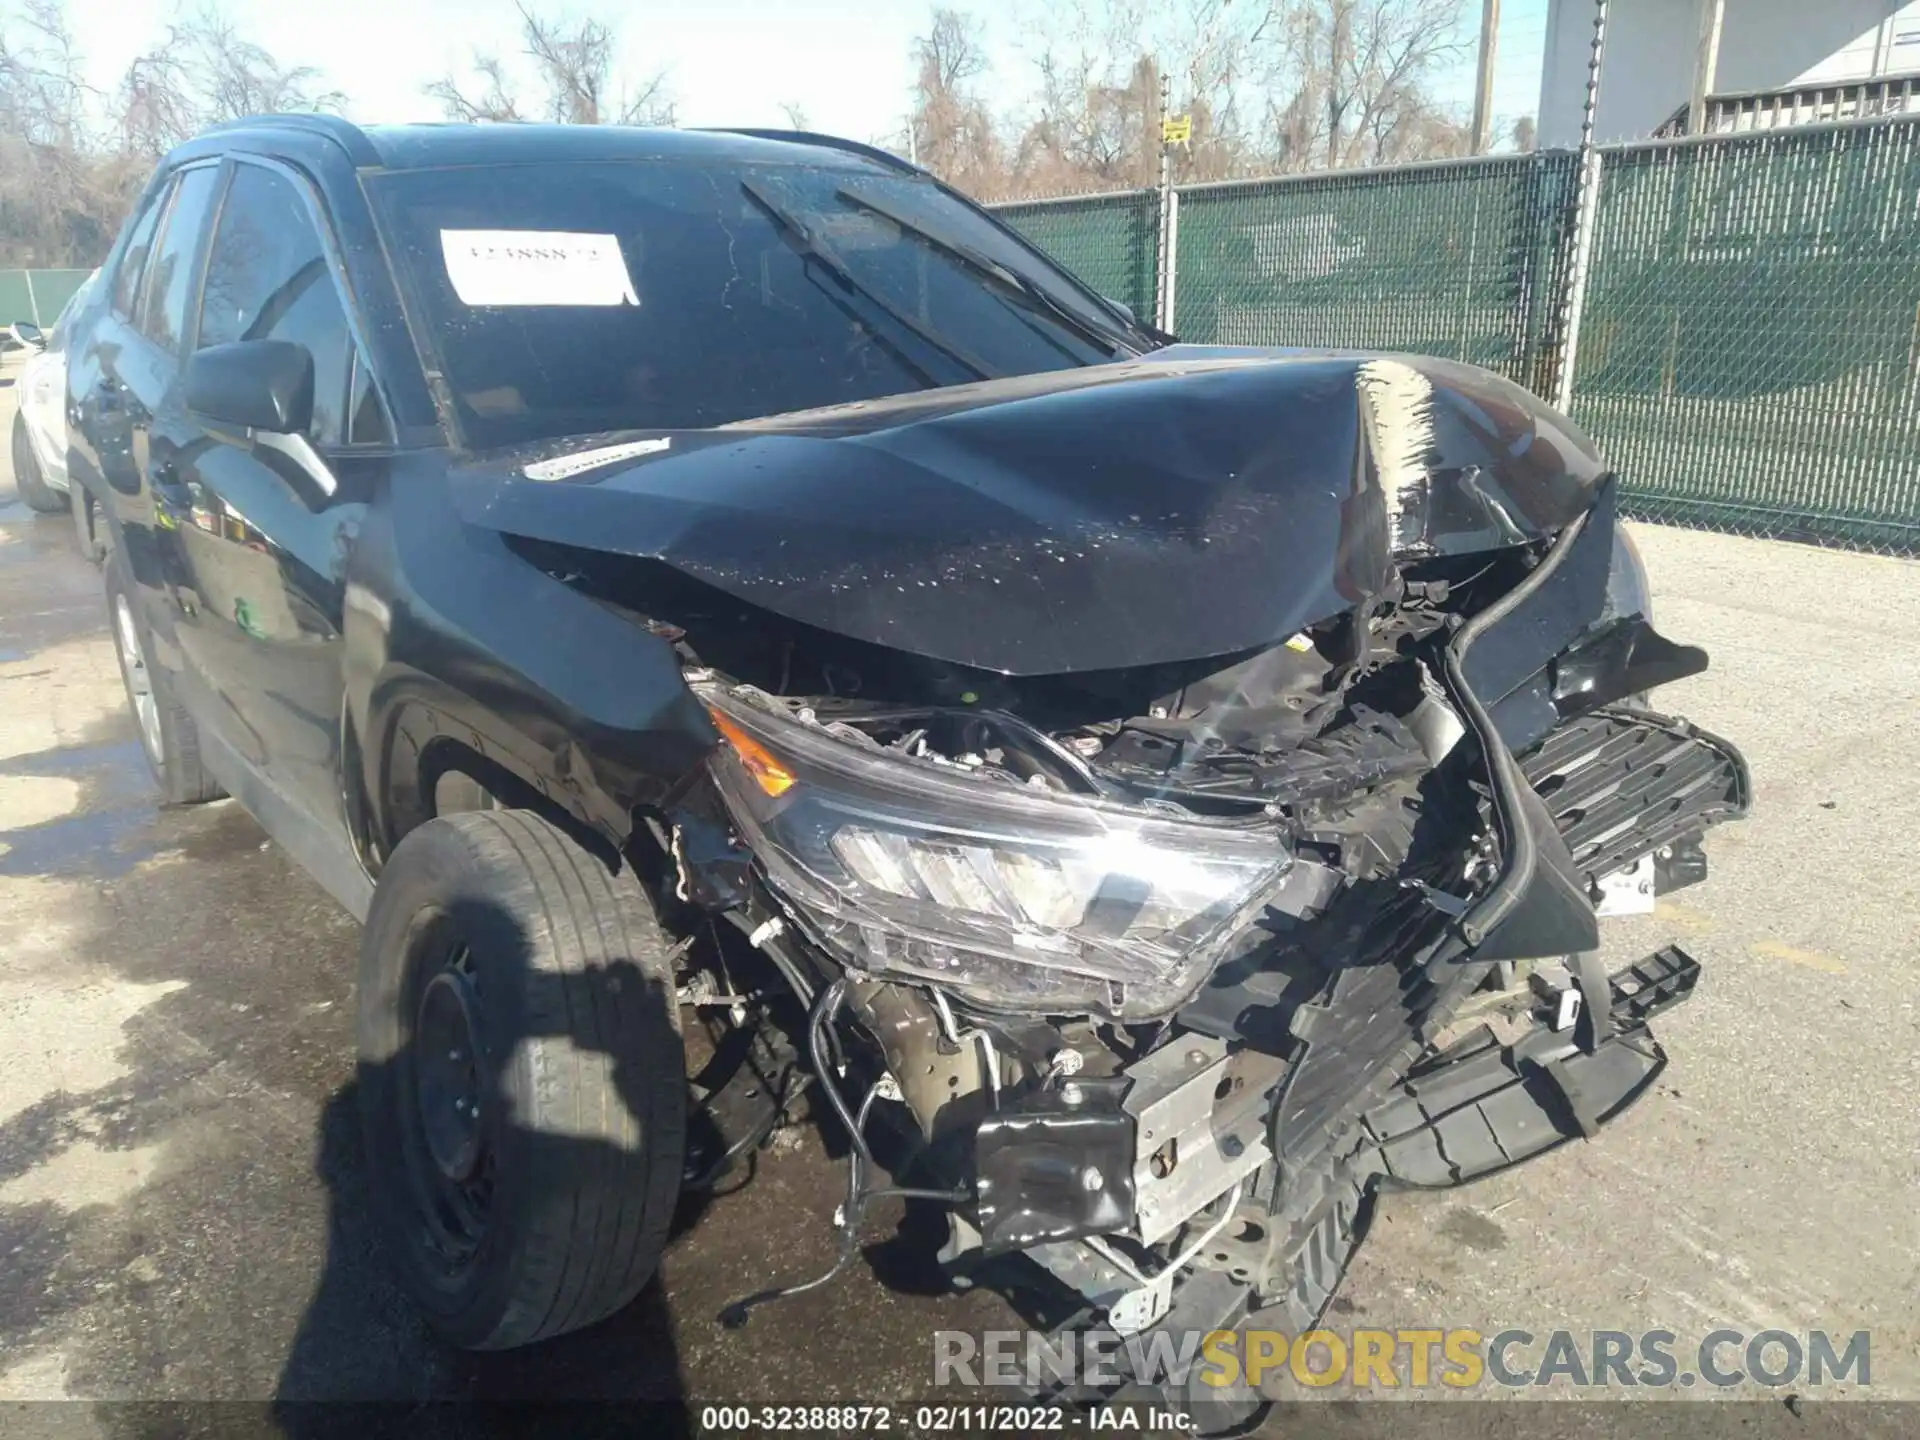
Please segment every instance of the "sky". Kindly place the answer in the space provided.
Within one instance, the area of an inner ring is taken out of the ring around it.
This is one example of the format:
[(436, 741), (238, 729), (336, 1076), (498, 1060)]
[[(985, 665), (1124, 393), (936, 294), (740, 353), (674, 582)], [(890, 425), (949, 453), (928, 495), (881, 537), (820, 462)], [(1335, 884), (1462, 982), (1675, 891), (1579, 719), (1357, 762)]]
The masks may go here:
[[(931, 0), (542, 0), (538, 13), (602, 18), (617, 27), (624, 73), (640, 77), (665, 68), (682, 125), (784, 126), (783, 101), (799, 105), (811, 128), (860, 140), (883, 140), (903, 132), (911, 75), (910, 46), (926, 24)], [(349, 116), (366, 123), (441, 119), (438, 107), (421, 93), (423, 85), (450, 72), (463, 75), (474, 51), (518, 52), (518, 20), (512, 0), (224, 0), (222, 7), (244, 35), (287, 63), (309, 64), (322, 72), (324, 86), (347, 94)], [(94, 83), (106, 89), (180, 10), (180, 0), (67, 0)], [(1024, 103), (1032, 87), (1029, 39), (1049, 0), (947, 0), (980, 18), (994, 63), (993, 99), (1001, 106)], [(1547, 0), (1504, 0), (1494, 109), (1498, 118), (1532, 113), (1536, 104)], [(1470, 56), (1439, 84), (1441, 97), (1464, 108), (1470, 104), (1473, 80)], [(1462, 0), (1464, 35), (1477, 30), (1480, 0)]]

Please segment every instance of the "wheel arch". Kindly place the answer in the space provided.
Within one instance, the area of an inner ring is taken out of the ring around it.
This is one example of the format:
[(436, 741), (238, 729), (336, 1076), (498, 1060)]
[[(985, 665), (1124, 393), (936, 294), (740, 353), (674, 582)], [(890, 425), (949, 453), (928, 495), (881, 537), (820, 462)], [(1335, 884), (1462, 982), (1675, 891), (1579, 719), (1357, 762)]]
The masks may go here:
[(634, 805), (604, 791), (570, 745), (557, 756), (535, 745), (502, 718), (438, 684), (417, 676), (411, 692), (379, 710), (379, 742), (372, 753), (365, 753), (348, 717), (342, 758), (360, 778), (348, 808), (350, 824), (359, 806), (357, 845), (371, 862), (381, 863), (409, 832), (437, 815), (436, 788), (442, 776), (455, 772), (477, 783), (503, 807), (536, 813), (615, 868), (635, 835)]

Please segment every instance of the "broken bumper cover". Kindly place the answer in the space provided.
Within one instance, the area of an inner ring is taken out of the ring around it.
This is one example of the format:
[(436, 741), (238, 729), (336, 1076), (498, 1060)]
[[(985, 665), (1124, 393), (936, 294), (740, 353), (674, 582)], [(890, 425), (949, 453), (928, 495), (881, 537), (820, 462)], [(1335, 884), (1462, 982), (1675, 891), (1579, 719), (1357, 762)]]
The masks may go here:
[[(1644, 1094), (1668, 1063), (1647, 1022), (1691, 997), (1700, 965), (1677, 946), (1670, 946), (1608, 977), (1609, 1011), (1603, 1022), (1556, 1030), (1557, 997), (1547, 991), (1522, 1034), (1505, 1043), (1486, 1025), (1422, 1062), (1362, 1121), (1361, 1144), (1350, 1169), (1360, 1183), (1396, 1188), (1444, 1188), (1465, 1184), (1522, 1163), (1575, 1138), (1590, 1137)], [(984, 1121), (977, 1132), (975, 1155), (980, 1195), (978, 1222), (985, 1254), (1137, 1229), (1143, 1238), (1159, 1239), (1173, 1230), (1156, 1195), (1182, 1166), (1234, 1183), (1268, 1157), (1257, 1130), (1244, 1127), (1244, 1107), (1215, 1107), (1216, 1091), (1233, 1087), (1227, 1057), (1196, 1047), (1185, 1082), (1155, 1088), (1155, 1076), (1127, 1077), (1148, 1092), (1143, 1103), (1124, 1103), (1114, 1081), (1042, 1093)], [(1185, 1042), (1160, 1053), (1180, 1065)], [(1199, 1125), (1183, 1124), (1179, 1115), (1198, 1106)], [(1187, 1145), (1187, 1154), (1168, 1154), (1169, 1141)], [(1218, 1184), (1197, 1201), (1216, 1199)]]
[(1467, 1183), (1528, 1160), (1572, 1139), (1591, 1135), (1642, 1096), (1668, 1063), (1646, 1022), (1690, 997), (1699, 974), (1699, 964), (1675, 945), (1608, 977), (1612, 1011), (1591, 1045), (1576, 1043), (1572, 1031), (1555, 1031), (1545, 1013), (1519, 1038), (1503, 1045), (1486, 1026), (1416, 1067), (1387, 1102), (1365, 1116), (1364, 1125), (1381, 1185), (1410, 1188), (1443, 1188)]

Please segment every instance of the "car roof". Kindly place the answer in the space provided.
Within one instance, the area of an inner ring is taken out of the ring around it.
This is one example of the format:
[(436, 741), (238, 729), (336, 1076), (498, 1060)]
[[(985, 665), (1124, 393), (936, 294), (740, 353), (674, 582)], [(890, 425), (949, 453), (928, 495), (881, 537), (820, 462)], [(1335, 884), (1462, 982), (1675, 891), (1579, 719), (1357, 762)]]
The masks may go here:
[(361, 126), (337, 116), (294, 114), (252, 117), (215, 126), (179, 148), (173, 158), (185, 160), (233, 149), (297, 158), (318, 144), (341, 148), (356, 167), (401, 170), (493, 164), (629, 160), (677, 160), (695, 164), (748, 162), (816, 164), (835, 159), (854, 168), (879, 167), (920, 175), (918, 168), (875, 147), (812, 132), (761, 130), (689, 130), (627, 126), (457, 122)]

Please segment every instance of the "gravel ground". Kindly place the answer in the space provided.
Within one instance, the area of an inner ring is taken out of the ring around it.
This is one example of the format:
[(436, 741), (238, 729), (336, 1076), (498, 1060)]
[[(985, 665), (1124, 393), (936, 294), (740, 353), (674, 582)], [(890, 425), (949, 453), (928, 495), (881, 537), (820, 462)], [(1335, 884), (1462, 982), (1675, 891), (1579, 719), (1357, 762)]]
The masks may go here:
[[(926, 1396), (933, 1330), (1011, 1323), (996, 1296), (937, 1296), (911, 1242), (877, 1225), (867, 1264), (831, 1288), (767, 1310), (739, 1335), (713, 1323), (726, 1299), (827, 1263), (841, 1173), (811, 1129), (767, 1157), (753, 1186), (684, 1214), (661, 1278), (630, 1311), (592, 1332), (518, 1354), (475, 1358), (438, 1347), (388, 1282), (369, 1230), (352, 1104), (350, 997), (356, 928), (233, 804), (157, 812), (104, 632), (98, 577), (76, 554), (67, 521), (32, 517), (0, 471), (0, 1399), (256, 1400), (674, 1396), (876, 1401)], [(1706, 967), (1699, 995), (1658, 1027), (1674, 1061), (1657, 1092), (1598, 1138), (1464, 1191), (1387, 1197), (1337, 1308), (1340, 1326), (1672, 1330), (1687, 1343), (1714, 1329), (1872, 1332), (1872, 1386), (1840, 1388), (1882, 1398), (1920, 1398), (1919, 1023), (1911, 974), (1920, 910), (1912, 758), (1920, 749), (1920, 564), (1642, 526), (1663, 631), (1711, 650), (1713, 671), (1661, 693), (1661, 702), (1742, 744), (1757, 776), (1756, 815), (1710, 841), (1714, 875), (1647, 918), (1609, 923), (1612, 957), (1623, 963), (1677, 937)], [(11, 367), (0, 367), (0, 428), (11, 422)]]

